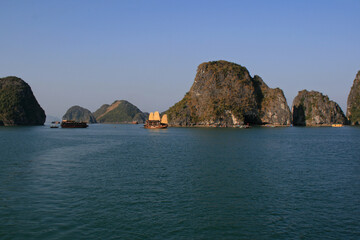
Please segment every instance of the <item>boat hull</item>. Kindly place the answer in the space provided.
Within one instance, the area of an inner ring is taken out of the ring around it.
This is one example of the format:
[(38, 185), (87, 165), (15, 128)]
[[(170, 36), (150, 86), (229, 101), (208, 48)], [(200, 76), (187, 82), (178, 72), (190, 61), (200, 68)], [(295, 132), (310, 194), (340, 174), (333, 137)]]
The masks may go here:
[(89, 125), (85, 122), (81, 122), (69, 121), (63, 121), (61, 124), (61, 128), (87, 128), (88, 126)]
[(69, 125), (71, 126), (67, 125), (62, 125), (61, 128), (87, 128), (88, 126), (87, 124), (86, 126), (80, 125)]
[(156, 126), (146, 125), (145, 123), (144, 128), (149, 129), (165, 129), (169, 126), (167, 125), (160, 125)]

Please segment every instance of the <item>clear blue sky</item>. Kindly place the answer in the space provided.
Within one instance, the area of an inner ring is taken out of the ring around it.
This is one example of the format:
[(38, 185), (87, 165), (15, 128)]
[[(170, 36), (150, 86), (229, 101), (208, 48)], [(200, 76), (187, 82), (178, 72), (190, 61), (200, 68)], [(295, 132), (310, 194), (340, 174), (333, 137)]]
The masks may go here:
[(128, 100), (144, 111), (165, 110), (181, 99), (191, 87), (199, 64), (206, 61), (219, 60), (231, 61), (246, 66), (252, 75), (260, 75), (269, 86), (283, 89), (290, 106), (297, 92), (304, 89), (321, 91), (339, 104), (345, 112), (346, 101), (354, 78), (360, 67), (360, 1), (315, 1), (160, 1), (75, 1), (71, 0), (47, 1), (24, 1), (0, 0), (0, 77), (14, 75), (22, 78), (30, 84), (36, 97), (48, 115), (62, 116), (70, 106), (79, 105), (94, 111), (103, 104), (122, 99)]

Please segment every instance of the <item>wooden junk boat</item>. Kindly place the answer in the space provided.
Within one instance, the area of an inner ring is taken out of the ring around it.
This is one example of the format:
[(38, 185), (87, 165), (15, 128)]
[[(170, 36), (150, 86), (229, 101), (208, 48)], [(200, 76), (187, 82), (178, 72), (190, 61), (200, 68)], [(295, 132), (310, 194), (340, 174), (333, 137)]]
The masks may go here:
[(85, 122), (78, 122), (71, 120), (63, 120), (61, 123), (61, 128), (87, 128), (88, 126), (89, 125)]
[(160, 120), (160, 115), (158, 111), (154, 112), (151, 112), (149, 116), (149, 119), (145, 121), (144, 128), (151, 129), (164, 129), (168, 127), (168, 123), (167, 116), (166, 114), (163, 115), (161, 119)]

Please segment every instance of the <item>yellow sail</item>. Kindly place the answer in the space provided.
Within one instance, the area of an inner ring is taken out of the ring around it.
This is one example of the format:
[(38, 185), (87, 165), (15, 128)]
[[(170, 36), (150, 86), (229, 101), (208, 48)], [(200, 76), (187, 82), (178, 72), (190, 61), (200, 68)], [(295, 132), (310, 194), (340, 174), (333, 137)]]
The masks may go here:
[(158, 111), (155, 111), (154, 113), (154, 117), (153, 115), (154, 119), (152, 120), (159, 121), (160, 121), (160, 115)]
[(150, 112), (149, 117), (149, 118), (150, 121), (154, 120), (154, 113), (152, 112)]
[(168, 114), (164, 114), (161, 119), (161, 123), (166, 124), (168, 124), (167, 115)]

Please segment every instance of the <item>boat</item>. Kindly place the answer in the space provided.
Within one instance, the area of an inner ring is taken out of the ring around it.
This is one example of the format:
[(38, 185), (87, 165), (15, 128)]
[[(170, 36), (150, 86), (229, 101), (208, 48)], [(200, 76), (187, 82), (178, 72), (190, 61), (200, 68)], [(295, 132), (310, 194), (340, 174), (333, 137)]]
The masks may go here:
[(138, 121), (133, 121), (130, 123), (134, 124), (138, 124)]
[(332, 127), (343, 127), (343, 124), (332, 124)]
[(61, 127), (64, 128), (87, 128), (88, 126), (89, 125), (85, 122), (78, 122), (71, 120), (63, 120), (61, 123)]
[(51, 122), (50, 128), (59, 128), (59, 126), (60, 122), (56, 121), (52, 121), (54, 122)]
[(149, 115), (149, 119), (145, 121), (144, 128), (149, 129), (164, 129), (168, 127), (168, 125), (167, 114), (164, 114), (161, 119), (158, 111), (153, 112), (155, 113), (151, 112)]

